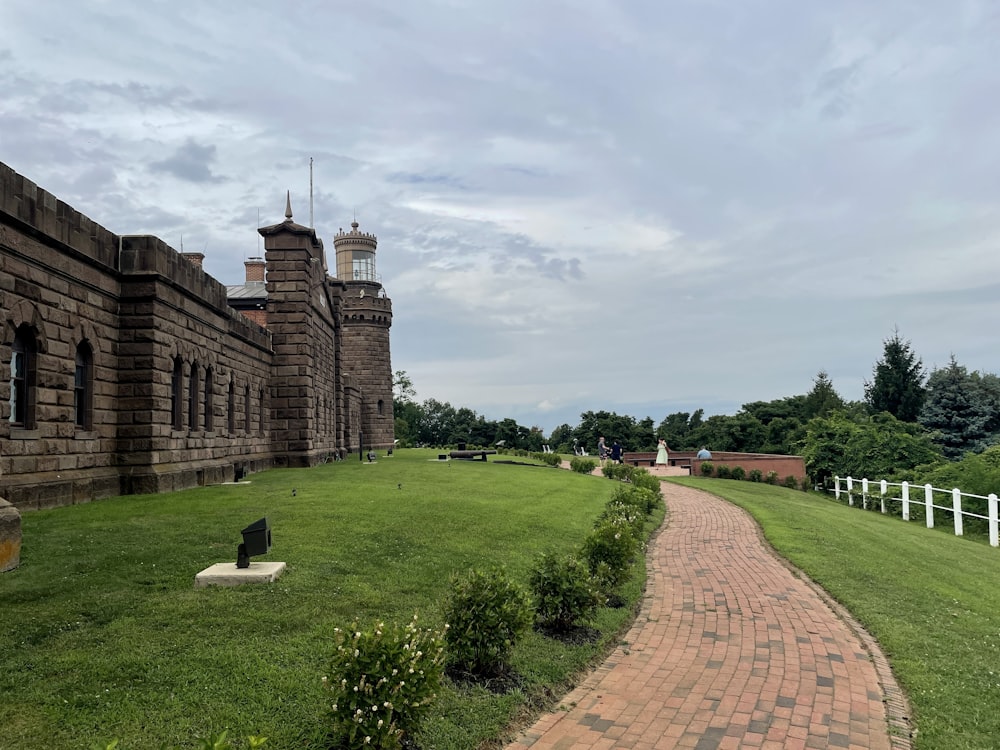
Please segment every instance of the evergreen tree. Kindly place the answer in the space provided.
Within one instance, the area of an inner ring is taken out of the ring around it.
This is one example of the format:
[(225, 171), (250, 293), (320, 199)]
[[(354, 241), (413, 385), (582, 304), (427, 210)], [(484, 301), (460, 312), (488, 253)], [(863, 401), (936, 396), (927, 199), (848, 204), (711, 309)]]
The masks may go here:
[(995, 440), (991, 439), (991, 427), (997, 406), (982, 378), (976, 373), (970, 374), (952, 357), (947, 367), (934, 370), (928, 378), (926, 399), (919, 416), (920, 423), (934, 434), (934, 440), (947, 458), (955, 460), (961, 458), (966, 452), (980, 452)]
[(873, 372), (873, 381), (865, 383), (865, 399), (872, 414), (887, 412), (903, 422), (914, 422), (918, 419), (925, 395), (924, 386), (925, 375), (922, 363), (913, 351), (909, 341), (903, 341), (897, 329), (891, 338), (885, 340), (883, 357), (875, 366)]
[(812, 390), (805, 396), (804, 417), (805, 421), (818, 416), (827, 416), (833, 411), (843, 409), (845, 405), (843, 400), (836, 391), (826, 371), (821, 369), (815, 378)]

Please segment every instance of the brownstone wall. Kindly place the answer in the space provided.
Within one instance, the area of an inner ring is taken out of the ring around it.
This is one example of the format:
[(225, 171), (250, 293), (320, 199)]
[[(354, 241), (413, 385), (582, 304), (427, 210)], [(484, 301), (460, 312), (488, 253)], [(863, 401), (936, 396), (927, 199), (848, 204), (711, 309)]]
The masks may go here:
[[(124, 493), (158, 492), (228, 480), (272, 464), (272, 453), (268, 438), (267, 391), (273, 347), (269, 334), (228, 307), (224, 287), (196, 266), (177, 262), (177, 253), (156, 238), (144, 237), (124, 240), (121, 261), (122, 276), (118, 453)], [(171, 408), (174, 365), (178, 359), (182, 363), (180, 425), (175, 425)], [(195, 420), (190, 419), (193, 394)], [(192, 393), (192, 366), (196, 376)], [(233, 398), (229, 399), (230, 383), (233, 387)]]
[[(0, 163), (0, 369), (9, 374), (0, 380), (0, 493), (21, 509), (51, 507), (125, 493), (159, 492), (234, 479), (273, 466), (310, 465), (355, 448), (351, 437), (363, 428), (377, 445), (392, 445), (391, 380), (388, 333), (392, 309), (377, 285), (350, 325), (345, 325), (345, 283), (325, 275), (322, 244), (314, 231), (290, 221), (260, 230), (265, 239), (266, 261), (247, 262), (247, 275), (267, 279), (268, 309), (254, 312), (267, 329), (229, 307), (225, 287), (205, 272), (194, 256), (180, 254), (155, 237), (114, 235)], [(37, 340), (36, 424), (22, 429), (10, 423), (10, 364), (15, 331), (27, 324)], [(91, 425), (77, 428), (74, 410), (74, 381), (77, 345), (88, 341), (93, 351), (93, 404)], [(179, 415), (173, 410), (176, 363), (180, 363)]]
[[(117, 376), (117, 343), (119, 282), (115, 270), (119, 242), (114, 235), (0, 163), (0, 370), (5, 374), (0, 380), (0, 494), (19, 507), (45, 507), (119, 493), (119, 480), (115, 460)], [(26, 323), (34, 333), (38, 347), (35, 423), (32, 429), (20, 429), (10, 424), (10, 362), (15, 330)], [(91, 430), (82, 430), (75, 427), (73, 391), (76, 349), (86, 339), (93, 351), (94, 391)]]
[(268, 329), (274, 340), (273, 376), (271, 382), (272, 416), (271, 439), (278, 465), (314, 465), (341, 449), (342, 416), (338, 410), (338, 373), (341, 366), (339, 359), (338, 314), (342, 284), (326, 276), (322, 263), (323, 247), (314, 230), (294, 223), (289, 216), (286, 222), (259, 230), (265, 239), (268, 303)]
[[(392, 320), (391, 301), (386, 297), (380, 297), (381, 285), (371, 283), (347, 282), (344, 300), (343, 339), (345, 372), (350, 373), (353, 385), (357, 388), (359, 430), (364, 433), (365, 448), (386, 449), (393, 447), (394, 433), (394, 420), (392, 400), (392, 375), (389, 340), (389, 331)], [(354, 435), (350, 439), (355, 442), (359, 436)]]

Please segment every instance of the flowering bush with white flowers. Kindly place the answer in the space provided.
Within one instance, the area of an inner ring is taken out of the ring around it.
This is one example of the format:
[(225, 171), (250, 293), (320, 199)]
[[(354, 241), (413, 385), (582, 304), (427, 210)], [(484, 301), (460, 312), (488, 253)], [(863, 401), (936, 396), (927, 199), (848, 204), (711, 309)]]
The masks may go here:
[(597, 579), (605, 594), (610, 594), (627, 576), (634, 557), (641, 547), (632, 526), (625, 517), (600, 518), (593, 531), (585, 538), (583, 545), (583, 555), (593, 576)]
[(413, 732), (431, 701), (435, 698), (443, 670), (444, 641), (441, 633), (428, 629), (419, 629), (416, 616), (405, 626), (378, 624), (368, 630), (361, 630), (356, 623), (348, 630), (335, 629), (335, 648), (330, 677), (324, 678), (332, 694), (330, 713), (332, 728), (330, 735), (331, 747), (350, 749), (367, 747), (385, 749), (400, 748), (403, 736)]

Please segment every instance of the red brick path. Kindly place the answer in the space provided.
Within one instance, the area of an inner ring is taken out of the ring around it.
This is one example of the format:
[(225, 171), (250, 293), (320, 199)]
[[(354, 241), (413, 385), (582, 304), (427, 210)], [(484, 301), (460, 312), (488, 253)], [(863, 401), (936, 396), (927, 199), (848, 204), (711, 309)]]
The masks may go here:
[(606, 662), (563, 700), (559, 710), (543, 717), (509, 746), (507, 750), (531, 750), (689, 748), (693, 750), (841, 748), (852, 750), (899, 750), (910, 747), (905, 703), (874, 641), (817, 587), (791, 571), (762, 540), (752, 519), (741, 509), (694, 489), (663, 483), (669, 520), (648, 551), (649, 579), (642, 611), (623, 643)]

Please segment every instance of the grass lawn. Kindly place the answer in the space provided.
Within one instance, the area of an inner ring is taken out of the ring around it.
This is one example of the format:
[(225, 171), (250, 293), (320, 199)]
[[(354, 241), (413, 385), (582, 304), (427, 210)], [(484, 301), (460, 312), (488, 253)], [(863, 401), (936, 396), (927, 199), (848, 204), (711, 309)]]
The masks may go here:
[[(381, 620), (405, 623), (417, 612), (424, 626), (439, 627), (452, 573), (501, 564), (521, 582), (539, 552), (577, 550), (614, 488), (609, 481), (546, 468), (476, 462), (436, 462), (432, 451), (407, 450), (373, 464), (350, 460), (302, 470), (279, 470), (252, 476), (248, 485), (206, 487), (165, 495), (121, 497), (84, 505), (24, 514), (21, 568), (0, 576), (0, 745), (4, 750), (79, 749), (120, 737), (122, 749), (196, 746), (196, 739), (228, 729), (230, 739), (263, 734), (273, 750), (316, 747), (325, 699), (322, 687), (334, 627)], [(603, 633), (598, 643), (569, 646), (532, 632), (517, 648), (513, 665), (522, 679), (520, 689), (498, 695), (478, 687), (446, 685), (419, 740), (423, 750), (468, 750), (496, 737), (546, 695), (598, 658), (633, 615), (630, 607), (601, 610), (594, 624)], [(272, 585), (194, 589), (194, 575), (214, 562), (235, 561), (240, 529), (266, 514), (272, 527), (273, 549), (263, 560), (287, 561), (287, 573)], [(625, 595), (634, 604), (641, 595), (642, 561)]]
[(818, 494), (797, 492), (755, 483), (695, 478), (674, 480), (710, 492), (744, 507), (759, 521), (770, 544), (849, 609), (878, 640), (910, 700), (918, 733), (914, 745), (920, 750), (990, 750), (1000, 747), (1000, 550), (952, 535), (949, 530), (927, 530), (920, 521), (908, 523), (873, 512), (850, 508)]

